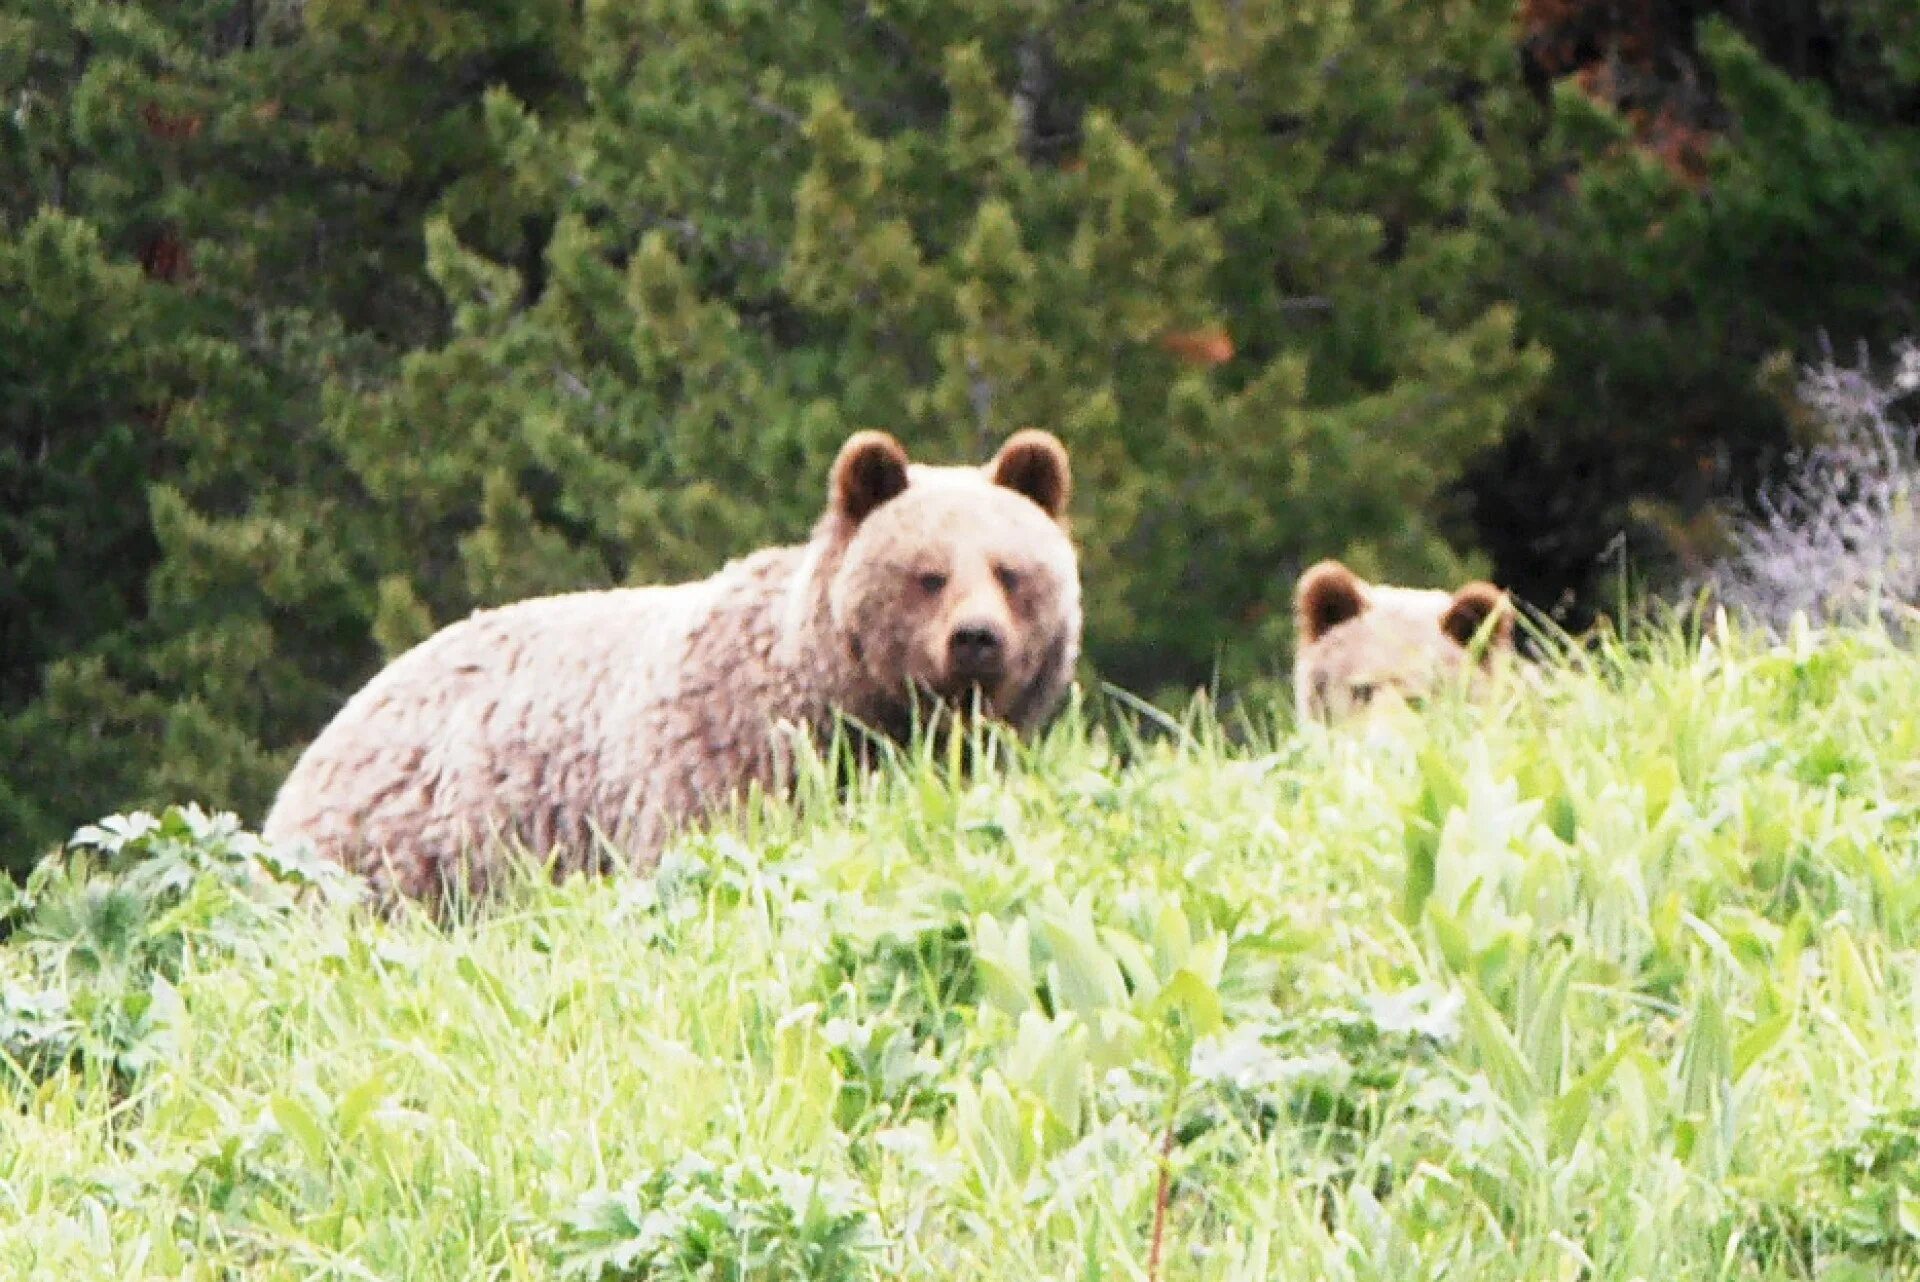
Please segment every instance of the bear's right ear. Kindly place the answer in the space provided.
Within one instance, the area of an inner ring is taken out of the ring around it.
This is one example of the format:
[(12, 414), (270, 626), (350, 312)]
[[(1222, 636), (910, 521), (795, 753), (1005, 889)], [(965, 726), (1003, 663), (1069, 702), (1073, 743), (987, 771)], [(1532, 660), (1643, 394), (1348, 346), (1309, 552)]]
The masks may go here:
[(857, 525), (874, 510), (907, 488), (909, 459), (904, 448), (889, 434), (875, 430), (863, 430), (850, 437), (839, 452), (831, 472), (831, 500), (834, 511)]
[(1312, 643), (1333, 628), (1363, 613), (1367, 605), (1364, 584), (1353, 572), (1336, 560), (1325, 560), (1314, 565), (1301, 576), (1297, 586), (1295, 600), (1297, 628), (1302, 645)]
[(1058, 522), (1065, 511), (1071, 490), (1070, 467), (1066, 449), (1056, 437), (1043, 430), (1028, 428), (1016, 432), (1007, 440), (988, 467), (992, 482), (1026, 496)]
[(1514, 626), (1514, 613), (1505, 593), (1490, 583), (1475, 581), (1460, 588), (1455, 594), (1440, 624), (1442, 631), (1463, 647), (1470, 646), (1490, 618), (1498, 617), (1489, 639), (1489, 646), (1505, 648), (1511, 645)]

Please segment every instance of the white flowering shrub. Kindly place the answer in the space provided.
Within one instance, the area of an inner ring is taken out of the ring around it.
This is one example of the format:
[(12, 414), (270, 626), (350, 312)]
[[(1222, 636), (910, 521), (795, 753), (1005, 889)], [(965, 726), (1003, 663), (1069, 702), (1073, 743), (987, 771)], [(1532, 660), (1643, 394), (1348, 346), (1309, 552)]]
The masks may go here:
[(1778, 632), (1799, 612), (1815, 625), (1874, 616), (1900, 625), (1920, 619), (1920, 345), (1909, 341), (1896, 348), (1891, 373), (1878, 374), (1864, 357), (1854, 366), (1842, 366), (1829, 357), (1803, 374), (1799, 395), (1826, 428), (1819, 440), (1795, 454), (1782, 476), (1728, 523), (1733, 548), (1700, 583), (1734, 614)]

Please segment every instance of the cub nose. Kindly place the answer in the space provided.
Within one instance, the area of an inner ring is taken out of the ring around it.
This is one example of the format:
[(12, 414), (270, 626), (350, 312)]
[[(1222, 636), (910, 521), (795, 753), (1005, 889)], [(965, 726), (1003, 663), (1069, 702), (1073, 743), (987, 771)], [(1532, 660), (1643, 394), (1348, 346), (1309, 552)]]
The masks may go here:
[(989, 623), (964, 623), (955, 627), (949, 637), (949, 661), (954, 677), (965, 680), (989, 680), (999, 677), (1004, 670), (1005, 646), (1000, 630)]

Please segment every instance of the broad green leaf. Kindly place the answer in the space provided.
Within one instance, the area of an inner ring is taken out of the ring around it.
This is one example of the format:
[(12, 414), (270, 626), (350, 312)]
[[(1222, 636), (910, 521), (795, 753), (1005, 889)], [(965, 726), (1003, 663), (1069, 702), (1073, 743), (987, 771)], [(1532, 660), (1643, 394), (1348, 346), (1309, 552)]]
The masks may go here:
[(1639, 1030), (1633, 1029), (1621, 1038), (1600, 1061), (1583, 1073), (1549, 1106), (1548, 1116), (1550, 1151), (1560, 1158), (1570, 1154), (1589, 1120), (1595, 1099), (1621, 1062), (1638, 1049), (1642, 1039)]
[(317, 1166), (326, 1167), (330, 1161), (331, 1147), (325, 1130), (307, 1106), (290, 1093), (280, 1093), (270, 1097), (269, 1106), (271, 1114), (283, 1132), (295, 1141), (310, 1162)]

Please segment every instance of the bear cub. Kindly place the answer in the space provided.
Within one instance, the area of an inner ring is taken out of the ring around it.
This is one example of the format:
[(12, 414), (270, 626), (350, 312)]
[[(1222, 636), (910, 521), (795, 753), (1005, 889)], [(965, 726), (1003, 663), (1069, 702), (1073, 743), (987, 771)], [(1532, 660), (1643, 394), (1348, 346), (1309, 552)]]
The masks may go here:
[(754, 786), (777, 793), (793, 783), (792, 734), (822, 739), (839, 716), (898, 738), (924, 703), (979, 710), (1023, 732), (1037, 728), (1060, 704), (1080, 656), (1081, 596), (1076, 553), (1063, 523), (1071, 486), (1067, 452), (1050, 433), (1015, 433), (984, 467), (915, 465), (894, 437), (871, 430), (850, 437), (831, 468), (828, 504), (806, 544), (753, 552), (700, 582), (564, 594), (473, 613), (401, 655), (351, 698), (296, 763), (262, 827), (270, 841), (311, 841), (321, 853), (365, 874), (382, 895), (435, 896), (455, 882), (483, 891), (497, 861), (496, 838), (513, 837), (542, 855), (557, 850), (556, 871), (601, 867), (600, 836), (638, 868), (650, 865), (676, 829), (733, 805)]
[(1487, 582), (1470, 582), (1453, 593), (1366, 583), (1337, 560), (1314, 564), (1297, 582), (1295, 604), (1299, 645), (1293, 678), (1299, 718), (1338, 721), (1370, 710), (1418, 703), (1448, 681), (1464, 676), (1473, 683), (1488, 675), (1513, 652), (1514, 610), (1505, 592)]

